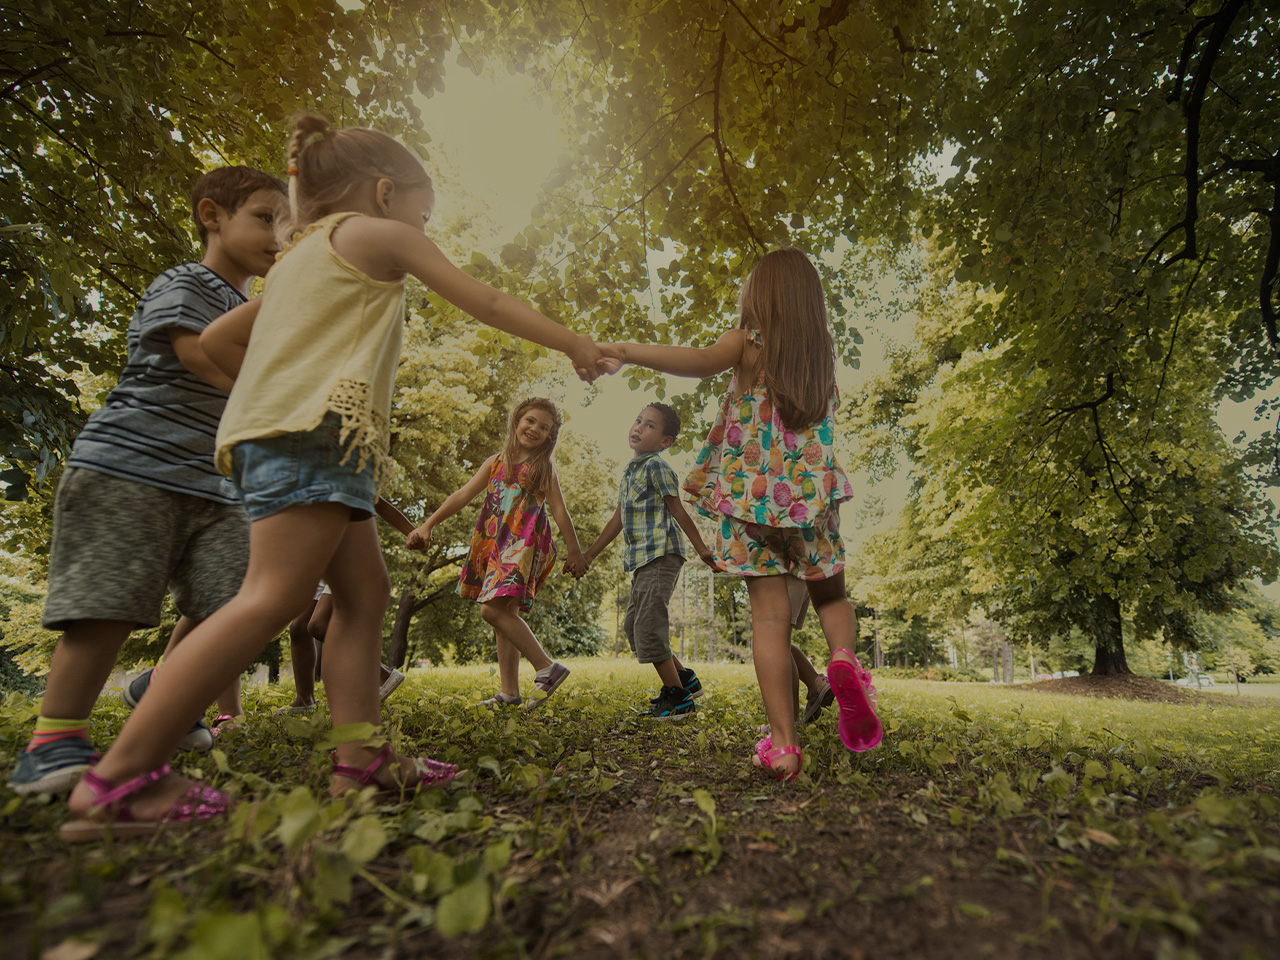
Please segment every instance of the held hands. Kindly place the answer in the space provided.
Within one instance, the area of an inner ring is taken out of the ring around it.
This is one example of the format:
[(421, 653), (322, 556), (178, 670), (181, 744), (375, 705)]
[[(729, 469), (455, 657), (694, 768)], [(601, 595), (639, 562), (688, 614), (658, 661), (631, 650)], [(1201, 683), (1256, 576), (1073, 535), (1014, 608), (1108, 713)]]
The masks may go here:
[(596, 345), (603, 357), (597, 363), (598, 371), (605, 374), (612, 375), (617, 373), (626, 363), (624, 347), (621, 343), (604, 343)]
[(599, 365), (605, 361), (600, 348), (588, 335), (576, 335), (576, 342), (574, 347), (566, 353), (572, 363), (579, 378), (588, 383), (592, 383), (600, 374)]
[(721, 570), (716, 561), (714, 553), (704, 545), (697, 549), (698, 556), (701, 561), (714, 570)]
[(580, 580), (583, 575), (588, 571), (591, 562), (586, 555), (580, 552), (575, 552), (568, 555), (563, 566), (563, 572), (572, 575), (576, 580)]
[(406, 548), (412, 550), (418, 550), (425, 551), (430, 547), (432, 536), (432, 527), (425, 523), (410, 532), (406, 539)]

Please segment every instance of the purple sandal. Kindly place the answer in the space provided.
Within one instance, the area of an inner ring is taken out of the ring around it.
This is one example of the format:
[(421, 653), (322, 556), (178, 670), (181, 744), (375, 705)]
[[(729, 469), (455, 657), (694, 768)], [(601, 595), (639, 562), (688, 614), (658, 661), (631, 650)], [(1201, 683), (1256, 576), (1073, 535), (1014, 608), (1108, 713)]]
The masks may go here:
[(351, 779), (363, 786), (376, 786), (380, 793), (393, 794), (400, 794), (402, 790), (411, 793), (424, 787), (443, 785), (452, 781), (458, 776), (459, 771), (456, 765), (433, 760), (425, 757), (415, 758), (414, 763), (418, 777), (417, 781), (407, 780), (404, 784), (388, 787), (378, 783), (375, 776), (376, 772), (393, 754), (392, 748), (389, 744), (384, 747), (370, 764), (363, 769), (335, 762), (333, 766), (333, 774)]
[(841, 740), (848, 749), (857, 752), (869, 751), (881, 742), (884, 731), (872, 705), (875, 698), (875, 690), (871, 683), (871, 677), (850, 650), (836, 650), (850, 655), (851, 661), (833, 659), (828, 667), (827, 676), (835, 695), (839, 710), (838, 730)]
[(135, 819), (126, 801), (129, 797), (171, 773), (170, 765), (166, 764), (117, 786), (91, 770), (86, 771), (81, 781), (96, 795), (91, 808), (95, 810), (106, 808), (107, 819), (80, 819), (68, 821), (60, 828), (59, 835), (64, 842), (72, 843), (96, 840), (107, 836), (124, 837), (153, 835), (165, 825), (175, 823), (193, 823), (224, 815), (230, 807), (227, 795), (204, 784), (196, 783), (168, 809), (160, 820), (139, 821)]

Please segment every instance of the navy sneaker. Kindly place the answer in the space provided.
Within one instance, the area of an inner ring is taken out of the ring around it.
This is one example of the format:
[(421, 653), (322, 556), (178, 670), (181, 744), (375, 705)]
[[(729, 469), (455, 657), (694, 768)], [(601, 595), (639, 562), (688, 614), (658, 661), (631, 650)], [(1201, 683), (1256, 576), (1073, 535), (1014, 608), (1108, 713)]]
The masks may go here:
[[(211, 750), (215, 742), (213, 732), (203, 719), (197, 719), (178, 746), (179, 750), (207, 753)], [(140, 674), (122, 688), (121, 694), (124, 701), (131, 709), (136, 708), (148, 689), (154, 667)]]
[(696, 708), (691, 697), (686, 690), (678, 687), (664, 687), (658, 699), (654, 704), (649, 715), (653, 719), (663, 721), (672, 721), (681, 719), (692, 714)]
[(678, 671), (678, 675), (684, 690), (690, 697), (695, 699), (701, 696), (703, 692), (703, 688), (701, 683), (695, 672), (691, 669), (686, 668)]
[[(685, 692), (692, 698), (696, 699), (703, 694), (703, 687), (695, 672), (691, 669), (683, 668), (676, 671)], [(653, 704), (658, 703), (662, 695), (660, 690), (659, 695), (650, 699), (648, 703)]]
[(15, 768), (8, 781), (8, 786), (20, 795), (64, 793), (70, 790), (96, 761), (99, 754), (85, 737), (64, 737), (46, 743), (20, 754)]

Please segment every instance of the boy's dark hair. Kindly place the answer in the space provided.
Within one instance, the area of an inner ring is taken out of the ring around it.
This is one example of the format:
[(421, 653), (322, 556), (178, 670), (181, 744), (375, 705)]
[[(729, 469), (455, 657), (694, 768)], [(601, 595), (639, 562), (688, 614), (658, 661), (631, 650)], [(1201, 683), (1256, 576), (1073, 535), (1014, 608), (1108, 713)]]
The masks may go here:
[(672, 406), (659, 402), (652, 402), (646, 407), (657, 410), (661, 416), (662, 420), (663, 435), (677, 439), (682, 425), (680, 416)]
[(214, 169), (200, 177), (191, 190), (191, 208), (201, 243), (207, 246), (207, 231), (202, 222), (198, 210), (200, 201), (207, 198), (212, 200), (229, 215), (233, 215), (253, 193), (263, 189), (278, 191), (282, 197), (287, 196), (288, 187), (283, 180), (254, 168), (236, 165)]

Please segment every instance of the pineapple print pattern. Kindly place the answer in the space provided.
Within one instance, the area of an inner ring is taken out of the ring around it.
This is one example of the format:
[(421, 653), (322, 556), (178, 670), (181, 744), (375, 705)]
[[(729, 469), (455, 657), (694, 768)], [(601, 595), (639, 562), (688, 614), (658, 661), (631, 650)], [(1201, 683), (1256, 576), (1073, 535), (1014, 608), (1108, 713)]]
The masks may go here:
[(838, 504), (853, 497), (852, 487), (833, 452), (835, 400), (831, 402), (825, 419), (800, 432), (787, 429), (775, 411), (762, 378), (739, 399), (736, 376), (731, 384), (710, 432), (683, 487), (701, 513), (714, 519), (734, 518), (771, 527), (805, 527), (824, 522), (822, 517), (838, 515)]

